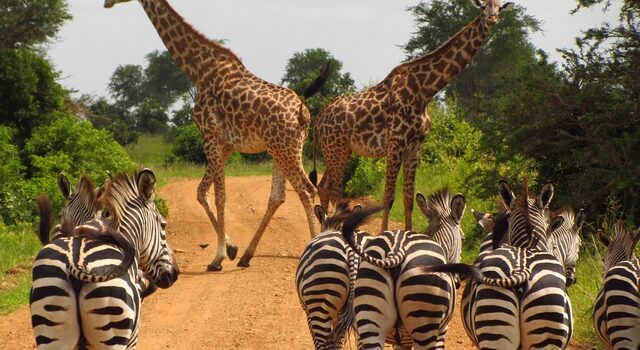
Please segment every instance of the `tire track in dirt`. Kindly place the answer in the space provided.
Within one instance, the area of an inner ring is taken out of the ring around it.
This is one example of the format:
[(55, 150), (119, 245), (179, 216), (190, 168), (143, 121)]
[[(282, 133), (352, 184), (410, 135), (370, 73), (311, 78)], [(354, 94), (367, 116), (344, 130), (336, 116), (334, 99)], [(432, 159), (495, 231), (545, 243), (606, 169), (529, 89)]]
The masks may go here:
[[(304, 315), (297, 297), (294, 278), (298, 258), (310, 237), (303, 208), (296, 194), (288, 184), (286, 194), (288, 200), (278, 209), (264, 235), (249, 269), (238, 269), (234, 262), (224, 261), (222, 272), (210, 273), (204, 271), (215, 255), (215, 234), (202, 208), (196, 200), (197, 179), (172, 180), (158, 191), (169, 204), (168, 232), (170, 244), (174, 248), (182, 273), (174, 286), (166, 290), (160, 290), (146, 300), (143, 305), (142, 325), (138, 346), (139, 350), (175, 349), (309, 349), (313, 347)], [(271, 180), (268, 176), (228, 177), (226, 181), (226, 229), (233, 242), (239, 245), (239, 257), (243, 253), (260, 221), (268, 202)], [(31, 330), (29, 308), (25, 307), (9, 315), (0, 316), (0, 349), (35, 349)], [(460, 350), (473, 348), (460, 322), (460, 312), (456, 310), (447, 335), (447, 349)], [(367, 228), (376, 232), (380, 221), (374, 221)], [(204, 243), (210, 244), (205, 250), (198, 246)]]

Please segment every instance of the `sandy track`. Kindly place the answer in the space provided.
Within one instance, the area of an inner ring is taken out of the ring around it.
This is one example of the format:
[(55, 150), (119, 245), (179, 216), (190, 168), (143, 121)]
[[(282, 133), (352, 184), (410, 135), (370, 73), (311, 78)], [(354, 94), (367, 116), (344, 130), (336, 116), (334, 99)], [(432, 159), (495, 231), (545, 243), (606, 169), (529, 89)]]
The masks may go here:
[[(167, 349), (312, 349), (312, 344), (304, 316), (296, 294), (294, 278), (297, 261), (309, 237), (304, 210), (295, 192), (287, 186), (287, 200), (279, 209), (265, 233), (249, 269), (238, 269), (234, 262), (224, 261), (222, 272), (208, 273), (204, 271), (215, 255), (214, 233), (203, 210), (196, 200), (196, 189), (199, 181), (194, 179), (173, 181), (158, 191), (169, 203), (170, 212), (168, 228), (170, 242), (176, 252), (182, 273), (173, 288), (158, 291), (144, 302), (141, 334), (138, 349), (146, 350)], [(233, 241), (240, 246), (239, 258), (250, 240), (266, 208), (270, 187), (270, 177), (227, 177), (226, 229)], [(29, 310), (25, 307), (9, 315), (0, 317), (0, 349), (35, 349), (31, 330)], [(447, 349), (468, 349), (472, 347), (460, 323), (459, 311), (455, 312), (447, 338)], [(198, 246), (203, 243), (210, 243), (204, 250)], [(380, 224), (374, 221), (372, 230)]]

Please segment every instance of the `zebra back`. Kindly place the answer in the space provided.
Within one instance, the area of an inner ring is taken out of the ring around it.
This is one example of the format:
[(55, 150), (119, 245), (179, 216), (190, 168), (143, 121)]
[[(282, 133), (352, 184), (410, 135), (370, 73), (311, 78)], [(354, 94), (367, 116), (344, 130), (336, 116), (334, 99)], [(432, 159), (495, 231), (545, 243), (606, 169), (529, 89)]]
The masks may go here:
[(169, 288), (176, 280), (180, 271), (166, 237), (166, 221), (156, 207), (154, 202), (156, 178), (154, 173), (148, 169), (144, 169), (131, 174), (123, 173), (109, 179), (105, 184), (105, 188), (99, 199), (105, 207), (105, 215), (110, 217), (113, 223), (113, 228), (119, 231), (135, 246), (139, 256), (139, 268), (147, 275), (161, 288)]

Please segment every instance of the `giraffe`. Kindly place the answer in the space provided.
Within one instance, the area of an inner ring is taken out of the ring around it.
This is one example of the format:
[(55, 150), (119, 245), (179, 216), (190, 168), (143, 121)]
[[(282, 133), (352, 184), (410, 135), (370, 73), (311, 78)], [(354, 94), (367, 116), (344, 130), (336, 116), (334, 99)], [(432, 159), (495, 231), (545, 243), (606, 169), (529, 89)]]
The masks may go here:
[[(193, 119), (202, 133), (207, 165), (205, 173), (197, 189), (197, 199), (204, 209), (217, 235), (217, 249), (215, 258), (207, 267), (207, 271), (221, 271), (224, 258), (235, 259), (238, 249), (226, 234), (224, 217), (225, 193), (224, 165), (234, 150), (245, 153), (269, 152), (274, 160), (271, 191), (266, 212), (248, 247), (237, 265), (241, 267), (248, 267), (267, 225), (278, 208), (285, 200), (285, 180), (289, 181), (299, 197), (305, 209), (311, 237), (317, 234), (313, 206), (316, 190), (305, 174), (302, 165), (302, 149), (310, 121), (310, 113), (299, 97), (291, 90), (262, 80), (251, 73), (233, 52), (199, 33), (175, 11), (166, 0), (138, 0), (151, 21), (172, 57), (193, 82), (197, 91)], [(321, 89), (331, 70), (328, 66), (305, 93), (306, 98)], [(216, 213), (214, 214), (208, 198), (208, 191), (212, 184), (214, 188)], [(105, 0), (104, 7), (108, 8), (132, 0)]]
[[(396, 181), (400, 166), (404, 165), (404, 190), (405, 230), (412, 230), (412, 218), (415, 175), (419, 160), (419, 151), (431, 124), (426, 108), (433, 96), (443, 88), (450, 80), (461, 72), (484, 42), (492, 26), (496, 24), (501, 10), (511, 8), (513, 3), (501, 4), (501, 0), (474, 0), (475, 4), (483, 10), (481, 14), (434, 51), (395, 67), (381, 83), (358, 94), (336, 97), (317, 117), (314, 124), (314, 143), (319, 143), (327, 167), (318, 187), (321, 205), (327, 209), (329, 202), (335, 204), (340, 199), (344, 169), (352, 152), (364, 157), (381, 158), (387, 156), (383, 203), (384, 207), (382, 230), (387, 230), (389, 212), (393, 204)], [(309, 178), (316, 179), (315, 168)]]

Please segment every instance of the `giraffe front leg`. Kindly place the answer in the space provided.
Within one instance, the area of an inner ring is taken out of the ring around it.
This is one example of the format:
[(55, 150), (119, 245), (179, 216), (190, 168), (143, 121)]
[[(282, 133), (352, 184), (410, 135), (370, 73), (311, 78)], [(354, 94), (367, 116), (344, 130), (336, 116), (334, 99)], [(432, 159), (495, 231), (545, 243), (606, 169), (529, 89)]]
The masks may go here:
[(404, 159), (404, 180), (403, 195), (405, 219), (405, 230), (412, 230), (412, 216), (414, 205), (415, 181), (416, 173), (419, 161), (419, 153), (421, 142), (419, 142), (407, 152)]
[[(221, 263), (228, 255), (234, 257), (237, 251), (237, 247), (230, 243), (229, 237), (225, 234), (224, 221), (224, 208), (226, 199), (225, 188), (224, 169), (223, 167), (232, 151), (232, 148), (221, 146), (219, 140), (204, 138), (205, 152), (208, 161), (205, 173), (198, 188), (198, 201), (203, 207), (208, 217), (216, 232), (217, 238), (217, 245), (216, 256), (212, 262), (207, 267), (207, 271), (221, 271), (222, 267)], [(217, 218), (213, 211), (208, 200), (208, 191), (212, 184), (214, 185), (215, 202), (217, 213)]]
[(271, 192), (268, 204), (267, 210), (258, 228), (247, 249), (240, 260), (237, 265), (239, 267), (250, 267), (250, 262), (254, 255), (260, 240), (269, 222), (277, 210), (285, 200), (285, 181), (286, 179), (284, 173), (276, 161), (273, 172)]
[(387, 156), (385, 182), (384, 194), (383, 198), (384, 212), (382, 221), (381, 230), (384, 231), (388, 229), (389, 215), (390, 211), (393, 205), (395, 194), (395, 187), (397, 178), (402, 161), (402, 153), (397, 151), (397, 147), (391, 147)]

